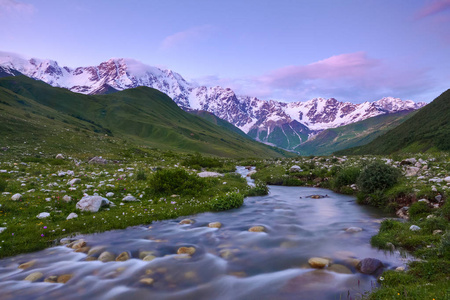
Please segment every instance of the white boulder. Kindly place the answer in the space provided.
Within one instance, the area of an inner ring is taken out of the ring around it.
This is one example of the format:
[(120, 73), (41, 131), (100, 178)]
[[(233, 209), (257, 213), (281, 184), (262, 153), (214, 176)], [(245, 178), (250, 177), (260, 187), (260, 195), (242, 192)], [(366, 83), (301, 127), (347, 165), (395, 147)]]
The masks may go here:
[(46, 218), (50, 216), (50, 213), (46, 212), (43, 212), (37, 215), (37, 217), (38, 219), (42, 219)]
[(21, 199), (22, 197), (23, 196), (19, 193), (14, 194), (11, 198), (11, 200), (16, 201)]

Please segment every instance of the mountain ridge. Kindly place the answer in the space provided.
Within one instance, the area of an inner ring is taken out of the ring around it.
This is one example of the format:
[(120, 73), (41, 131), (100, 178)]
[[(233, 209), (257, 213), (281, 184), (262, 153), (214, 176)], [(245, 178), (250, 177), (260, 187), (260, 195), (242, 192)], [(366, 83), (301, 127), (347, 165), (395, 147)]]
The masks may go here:
[(26, 59), (10, 54), (0, 53), (0, 66), (12, 73), (18, 72), (30, 77), (41, 80), (53, 86), (62, 87), (78, 93), (89, 94), (102, 94), (142, 86), (152, 87), (168, 95), (179, 106), (185, 110), (190, 110), (194, 109), (207, 111), (232, 124), (258, 141), (287, 149), (293, 149), (314, 135), (326, 129), (338, 127), (379, 115), (414, 110), (423, 107), (426, 103), (415, 103), (410, 100), (404, 101), (398, 98), (386, 97), (377, 101), (354, 104), (350, 102), (341, 102), (333, 98), (317, 98), (302, 102), (283, 102), (271, 100), (267, 101), (248, 96), (238, 96), (231, 88), (198, 86), (189, 83), (179, 74), (170, 70), (164, 70), (143, 64), (133, 59), (115, 58), (101, 63), (97, 66), (71, 68), (59, 66), (57, 62), (52, 60)]

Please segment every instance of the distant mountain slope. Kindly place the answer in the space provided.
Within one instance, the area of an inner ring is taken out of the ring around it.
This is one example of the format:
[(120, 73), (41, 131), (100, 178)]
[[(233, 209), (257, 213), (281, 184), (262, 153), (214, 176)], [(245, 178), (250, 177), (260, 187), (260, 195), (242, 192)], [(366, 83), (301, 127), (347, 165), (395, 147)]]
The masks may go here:
[(174, 100), (177, 105), (186, 110), (202, 110), (207, 111), (232, 124), (255, 139), (268, 144), (273, 144), (286, 149), (293, 149), (313, 135), (323, 130), (349, 124), (379, 115), (415, 110), (425, 105), (425, 103), (415, 103), (411, 100), (403, 101), (397, 98), (387, 97), (377, 101), (358, 104), (347, 102), (341, 102), (333, 98), (328, 99), (318, 98), (303, 102), (294, 102), (288, 103), (270, 100), (266, 101), (254, 97), (237, 95), (232, 89), (218, 86), (213, 87), (199, 86), (188, 82), (179, 74), (170, 70), (165, 70), (144, 64), (132, 59), (118, 58), (110, 59), (95, 66), (71, 68), (59, 66), (56, 61), (32, 58), (28, 59), (10, 53), (0, 52), (0, 66), (8, 73), (18, 72), (30, 77), (41, 80), (53, 86), (66, 88), (77, 93), (92, 94), (106, 94), (116, 91), (145, 86), (154, 88), (166, 94)]
[[(98, 132), (129, 140), (138, 144), (144, 144), (163, 149), (169, 149), (188, 152), (197, 152), (229, 157), (277, 157), (287, 154), (283, 150), (267, 146), (207, 121), (199, 117), (191, 115), (182, 110), (166, 95), (156, 90), (145, 87), (140, 87), (106, 95), (85, 95), (71, 92), (65, 89), (52, 87), (40, 81), (33, 80), (24, 76), (0, 78), (1, 95), (2, 105), (14, 107), (16, 116), (24, 113), (18, 110), (26, 109), (32, 112), (36, 107), (53, 111), (53, 118), (69, 122), (75, 120), (94, 126)], [(13, 106), (10, 102), (22, 98), (23, 106)], [(28, 136), (26, 130), (14, 134), (22, 134), (25, 141)]]
[(425, 107), (421, 109), (412, 117), (397, 127), (380, 136), (367, 145), (338, 152), (340, 154), (390, 154), (396, 152), (410, 152), (415, 153), (434, 149), (444, 151), (450, 151), (450, 90), (447, 90)]
[(416, 113), (406, 111), (397, 113), (382, 115), (374, 117), (361, 121), (340, 127), (324, 130), (298, 147), (294, 149), (302, 155), (329, 155), (336, 151), (337, 151), (363, 145), (368, 143), (389, 130), (394, 128)]

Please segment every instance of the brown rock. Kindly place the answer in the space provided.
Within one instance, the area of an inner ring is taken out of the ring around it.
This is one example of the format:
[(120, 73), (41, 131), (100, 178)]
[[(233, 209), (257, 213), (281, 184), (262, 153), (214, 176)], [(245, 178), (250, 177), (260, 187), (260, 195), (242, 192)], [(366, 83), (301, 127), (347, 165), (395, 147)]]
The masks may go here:
[(49, 276), (43, 280), (45, 281), (43, 282), (52, 283), (57, 283), (57, 278), (59, 277), (55, 276)]
[(154, 279), (152, 278), (143, 278), (139, 280), (139, 282), (147, 285), (152, 285), (154, 283)]
[(74, 249), (78, 249), (86, 246), (86, 242), (82, 239), (75, 241), (72, 246), (71, 248)]
[(149, 255), (154, 255), (154, 252), (152, 251), (140, 251), (139, 255), (139, 259), (143, 259), (145, 257)]
[(24, 263), (18, 266), (20, 267), (17, 268), (22, 269), (26, 269), (31, 267), (35, 265), (36, 261), (37, 260), (31, 260), (31, 261)]
[(123, 252), (117, 256), (118, 257), (114, 260), (119, 261), (126, 261), (130, 259), (130, 257), (129, 253), (125, 251), (126, 252)]
[(35, 272), (30, 274), (23, 280), (26, 280), (32, 282), (38, 281), (39, 279), (43, 277), (43, 273), (39, 272)]
[(150, 254), (146, 256), (141, 260), (146, 261), (151, 261), (155, 259), (157, 257), (151, 254)]
[(85, 258), (85, 261), (94, 261), (99, 260), (95, 257), (93, 256), (89, 256)]
[(177, 252), (177, 254), (184, 254), (193, 255), (196, 251), (197, 250), (193, 247), (180, 247)]
[(90, 249), (90, 247), (83, 247), (76, 249), (75, 252), (88, 253)]
[(265, 227), (263, 226), (254, 226), (250, 228), (247, 230), (250, 232), (265, 232)]
[(313, 268), (322, 268), (326, 267), (329, 263), (329, 260), (327, 259), (315, 257), (308, 259), (308, 261), (309, 265)]
[(223, 225), (219, 222), (211, 222), (213, 223), (209, 223), (208, 226), (210, 228), (221, 228), (222, 226)]
[(194, 220), (190, 219), (184, 219), (179, 222), (180, 225), (189, 224), (193, 224), (194, 222)]
[(333, 264), (326, 269), (326, 270), (341, 274), (352, 274), (351, 270), (345, 266), (343, 265), (337, 264)]
[(64, 274), (59, 276), (58, 275), (57, 281), (58, 283), (62, 283), (64, 284), (72, 278), (74, 276), (71, 274)]
[(98, 256), (98, 260), (102, 261), (103, 262), (114, 261), (115, 259), (115, 255), (113, 253), (106, 251), (102, 253), (101, 253), (99, 257)]

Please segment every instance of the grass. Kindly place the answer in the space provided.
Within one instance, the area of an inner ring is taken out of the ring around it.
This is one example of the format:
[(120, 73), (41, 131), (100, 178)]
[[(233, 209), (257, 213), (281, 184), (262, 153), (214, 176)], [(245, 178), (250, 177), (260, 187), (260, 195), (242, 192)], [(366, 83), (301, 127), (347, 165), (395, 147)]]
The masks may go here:
[[(212, 210), (213, 200), (231, 193), (243, 196), (248, 194), (250, 190), (244, 178), (231, 174), (216, 178), (199, 178), (189, 169), (175, 168), (183, 161), (183, 156), (159, 151), (147, 150), (132, 158), (116, 163), (110, 163), (106, 165), (91, 165), (76, 159), (57, 160), (47, 157), (33, 158), (23, 157), (27, 162), (17, 159), (13, 162), (4, 161), (0, 162), (0, 169), (7, 170), (7, 173), (0, 173), (0, 181), (6, 184), (4, 189), (7, 194), (0, 195), (0, 227), (8, 228), (0, 234), (0, 258), (43, 249), (56, 244), (61, 238), (79, 234), (91, 233), (151, 223), (156, 220), (172, 218)], [(84, 193), (105, 196), (109, 191), (115, 195), (107, 198), (116, 206), (101, 208), (97, 213), (81, 212), (75, 208), (76, 202), (82, 198)], [(141, 201), (135, 202), (123, 202), (122, 199), (129, 193)], [(36, 217), (40, 212), (50, 212), (50, 217), (41, 220)], [(73, 178), (81, 178), (81, 183), (71, 186), (66, 183)], [(11, 196), (15, 193), (20, 193), (24, 196), (18, 201), (12, 201)], [(73, 212), (78, 213), (78, 218), (66, 220), (67, 216)], [(58, 176), (58, 173), (70, 171), (74, 172), (73, 176), (68, 175)], [(65, 195), (72, 197), (72, 201), (68, 203), (62, 200)]]

